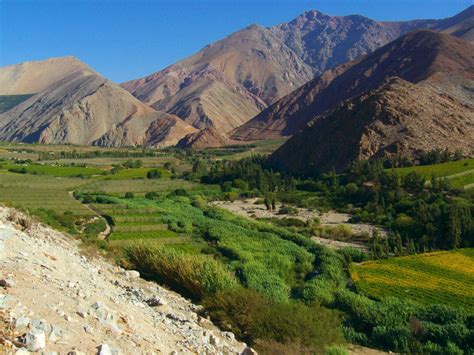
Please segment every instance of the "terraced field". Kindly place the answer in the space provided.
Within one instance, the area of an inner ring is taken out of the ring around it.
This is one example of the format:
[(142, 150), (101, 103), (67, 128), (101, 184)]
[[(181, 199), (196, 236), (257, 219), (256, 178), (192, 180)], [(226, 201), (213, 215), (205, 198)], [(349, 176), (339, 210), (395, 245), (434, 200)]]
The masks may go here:
[(430, 304), (439, 303), (474, 310), (474, 248), (453, 251), (439, 252), (367, 262), (359, 265), (351, 265), (350, 270), (351, 276), (358, 290), (365, 295), (379, 299), (389, 296), (393, 296), (413, 300), (423, 304)]
[(57, 212), (62, 214), (66, 211), (70, 211), (77, 215), (85, 216), (89, 216), (93, 214), (89, 209), (71, 196), (68, 191), (84, 183), (84, 179), (74, 178), (54, 178), (50, 176), (23, 174), (19, 174), (3, 171), (0, 178), (0, 201), (8, 205), (25, 209), (35, 210), (40, 208)]
[(160, 244), (181, 243), (189, 241), (188, 237), (179, 234), (169, 229), (167, 225), (162, 222), (162, 217), (159, 209), (152, 207), (136, 207), (126, 204), (93, 204), (91, 207), (102, 214), (110, 217), (112, 221), (112, 232), (108, 238), (114, 246), (122, 246), (132, 241), (145, 240)]
[(160, 192), (169, 192), (178, 189), (185, 189), (189, 191), (196, 190), (204, 191), (205, 190), (210, 192), (215, 191), (220, 191), (218, 186), (203, 186), (199, 184), (180, 179), (159, 179), (155, 180), (145, 179), (117, 180), (103, 180), (101, 179), (88, 182), (86, 180), (84, 185), (80, 187), (79, 191), (87, 193), (93, 193), (100, 192), (120, 196), (127, 192), (132, 192), (136, 194), (141, 195), (151, 191)]

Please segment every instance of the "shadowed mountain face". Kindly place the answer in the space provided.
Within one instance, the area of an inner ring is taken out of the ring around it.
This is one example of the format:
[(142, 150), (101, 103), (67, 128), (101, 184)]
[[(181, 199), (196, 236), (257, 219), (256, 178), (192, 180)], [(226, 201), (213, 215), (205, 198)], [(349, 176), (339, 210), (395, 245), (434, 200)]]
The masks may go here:
[(415, 83), (425, 79), (437, 72), (448, 72), (464, 70), (471, 65), (473, 53), (471, 51), (473, 45), (450, 35), (427, 31), (414, 31), (386, 45), (367, 56), (335, 68), (314, 79), (302, 87), (278, 101), (247, 123), (235, 130), (231, 137), (235, 139), (266, 139), (292, 135), (305, 128), (308, 123), (326, 110), (331, 108), (343, 101), (375, 88), (381, 84), (386, 79), (393, 76), (398, 76), (408, 81)]
[[(360, 61), (349, 65), (322, 90), (315, 89), (313, 99), (293, 113), (294, 118), (302, 118), (301, 126), (310, 121), (310, 127), (295, 135), (269, 158), (269, 163), (274, 167), (302, 174), (314, 174), (330, 170), (333, 166), (339, 171), (343, 171), (352, 160), (397, 155), (416, 157), (420, 152), (437, 148), (454, 150), (459, 148), (469, 154), (474, 148), (474, 53), (474, 45), (449, 35), (428, 31), (419, 31), (410, 33), (387, 45)], [(312, 93), (308, 86), (299, 101), (304, 103), (304, 98)]]
[(176, 116), (156, 111), (141, 102), (117, 85), (102, 77), (83, 63), (72, 57), (64, 57), (35, 62), (31, 62), (0, 68), (0, 99), (18, 95), (31, 94), (22, 101), (0, 114), (0, 139), (30, 142), (55, 143), (96, 144), (113, 146), (124, 145), (152, 145), (175, 144), (183, 135), (193, 132), (193, 128), (187, 125)]
[[(421, 20), (402, 22), (380, 22), (356, 15), (350, 16), (329, 16), (316, 11), (308, 11), (289, 22), (268, 28), (252, 25), (204, 48), (196, 54), (160, 71), (143, 78), (127, 82), (121, 85), (136, 97), (156, 109), (177, 115), (190, 124), (199, 129), (212, 126), (222, 133), (227, 132), (245, 123), (266, 107), (299, 87), (315, 76), (337, 66), (369, 53), (412, 30), (425, 28), (452, 33), (468, 38), (471, 32), (474, 6), (453, 17), (442, 20)], [(234, 137), (242, 139), (264, 139), (268, 137), (251, 134), (256, 128), (252, 126), (245, 126)], [(327, 82), (329, 73), (323, 80)]]

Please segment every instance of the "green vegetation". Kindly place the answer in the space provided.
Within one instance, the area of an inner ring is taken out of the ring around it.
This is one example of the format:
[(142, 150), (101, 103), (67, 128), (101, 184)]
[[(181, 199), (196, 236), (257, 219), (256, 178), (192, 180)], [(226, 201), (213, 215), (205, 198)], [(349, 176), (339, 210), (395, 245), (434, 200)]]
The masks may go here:
[(393, 170), (399, 174), (405, 175), (411, 172), (415, 172), (423, 176), (427, 179), (430, 179), (433, 174), (439, 177), (444, 177), (472, 170), (474, 170), (474, 158), (470, 158), (472, 159), (467, 159), (442, 163), (431, 165), (423, 165), (407, 167), (399, 168)]
[(369, 296), (381, 299), (387, 296), (395, 296), (402, 299), (411, 299), (423, 304), (431, 304), (436, 303), (449, 305), (455, 307), (462, 307), (468, 310), (474, 309), (474, 249), (461, 249), (456, 251), (444, 252), (439, 252), (373, 261), (351, 266), (351, 276), (359, 291)]
[(28, 94), (24, 95), (0, 95), (0, 114), (6, 112), (34, 95), (35, 94)]
[(3, 165), (3, 169), (7, 169), (12, 172), (24, 174), (44, 175), (48, 175), (58, 177), (86, 177), (103, 173), (103, 170), (95, 168), (84, 166), (56, 166), (52, 165), (30, 164), (7, 164)]
[(63, 179), (49, 176), (35, 175), (21, 175), (9, 172), (5, 172), (0, 175), (0, 201), (9, 205), (34, 212), (39, 209), (50, 210), (60, 214), (69, 211), (78, 216), (92, 216), (93, 212), (70, 195), (68, 191), (83, 183), (82, 179), (73, 178)]
[[(474, 236), (472, 192), (459, 189), (470, 183), (473, 159), (451, 161), (437, 165), (389, 169), (383, 161), (355, 162), (345, 174), (330, 173), (314, 177), (289, 176), (265, 167), (265, 156), (251, 154), (272, 151), (281, 141), (198, 151), (170, 148), (157, 150), (133, 148), (109, 149), (91, 147), (2, 144), (0, 167), (0, 201), (24, 209), (56, 228), (67, 231), (89, 244), (95, 244), (124, 267), (138, 269), (147, 277), (166, 285), (204, 305), (203, 316), (209, 316), (224, 329), (231, 331), (262, 353), (313, 353), (344, 354), (343, 341), (400, 353), (471, 353), (473, 341), (472, 265)], [(305, 221), (298, 219), (296, 207), (321, 212), (332, 210), (351, 214), (353, 222), (372, 223), (387, 231), (387, 235), (376, 232), (357, 237), (371, 252), (347, 248), (334, 250), (315, 243), (311, 236), (353, 242), (354, 235), (347, 227), (322, 225), (318, 218)], [(247, 219), (212, 206), (211, 200), (232, 200), (257, 197), (260, 205), (284, 215), (260, 220)], [(452, 156), (443, 151), (427, 152), (423, 163), (459, 159), (459, 154)], [(105, 242), (95, 237), (106, 229), (105, 220), (112, 229)], [(392, 166), (403, 166), (407, 161), (391, 161)]]

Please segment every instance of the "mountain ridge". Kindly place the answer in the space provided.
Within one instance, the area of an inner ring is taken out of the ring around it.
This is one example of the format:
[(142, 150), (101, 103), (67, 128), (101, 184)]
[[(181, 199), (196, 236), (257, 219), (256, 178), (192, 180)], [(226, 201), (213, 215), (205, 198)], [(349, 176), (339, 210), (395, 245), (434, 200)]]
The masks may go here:
[[(269, 158), (269, 163), (276, 168), (300, 173), (315, 174), (327, 171), (333, 167), (342, 172), (352, 160), (400, 155), (415, 159), (421, 152), (435, 149), (463, 150), (467, 156), (474, 150), (472, 139), (474, 135), (474, 45), (447, 34), (424, 30), (412, 32), (381, 48), (341, 73), (324, 89), (316, 94), (317, 99), (293, 113), (297, 118), (306, 114), (306, 123), (309, 127), (294, 135)], [(328, 97), (333, 97), (337, 90), (341, 99), (332, 103), (327, 102)], [(364, 73), (371, 74), (364, 77)]]

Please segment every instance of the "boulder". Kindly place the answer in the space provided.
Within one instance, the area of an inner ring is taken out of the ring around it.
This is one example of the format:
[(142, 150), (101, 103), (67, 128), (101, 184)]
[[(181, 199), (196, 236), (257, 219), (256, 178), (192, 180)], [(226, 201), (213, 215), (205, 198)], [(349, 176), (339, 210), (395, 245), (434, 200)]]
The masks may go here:
[(46, 339), (45, 332), (42, 330), (35, 328), (34, 328), (26, 334), (25, 339), (25, 344), (28, 350), (33, 351), (38, 351), (45, 348), (46, 344)]

